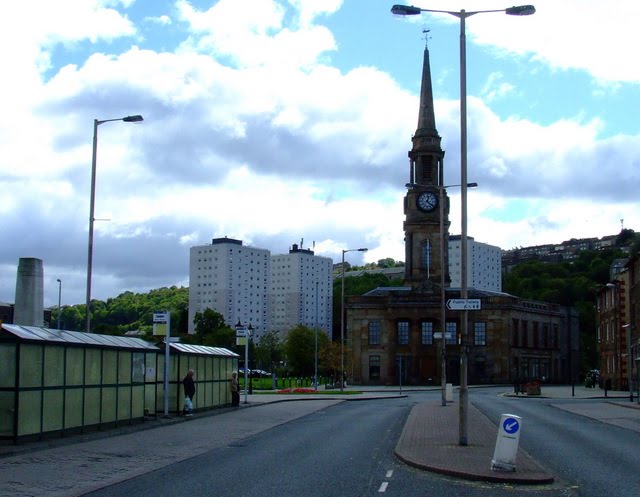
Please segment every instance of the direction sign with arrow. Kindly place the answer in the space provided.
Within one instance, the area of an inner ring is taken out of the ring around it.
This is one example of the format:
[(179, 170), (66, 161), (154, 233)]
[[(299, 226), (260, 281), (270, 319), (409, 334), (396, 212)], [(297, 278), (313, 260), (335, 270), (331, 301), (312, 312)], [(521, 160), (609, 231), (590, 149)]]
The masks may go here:
[(447, 310), (481, 310), (481, 299), (448, 299), (446, 303)]

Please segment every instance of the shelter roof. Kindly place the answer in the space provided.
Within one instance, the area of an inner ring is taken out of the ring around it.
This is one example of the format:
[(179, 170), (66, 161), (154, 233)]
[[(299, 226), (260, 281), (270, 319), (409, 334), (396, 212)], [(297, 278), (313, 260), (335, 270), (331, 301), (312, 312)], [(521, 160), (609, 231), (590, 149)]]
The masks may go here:
[(52, 329), (41, 327), (14, 325), (12, 324), (2, 324), (1, 330), (22, 340), (37, 342), (60, 344), (71, 344), (133, 349), (158, 350), (158, 347), (151, 343), (139, 338), (117, 336)]

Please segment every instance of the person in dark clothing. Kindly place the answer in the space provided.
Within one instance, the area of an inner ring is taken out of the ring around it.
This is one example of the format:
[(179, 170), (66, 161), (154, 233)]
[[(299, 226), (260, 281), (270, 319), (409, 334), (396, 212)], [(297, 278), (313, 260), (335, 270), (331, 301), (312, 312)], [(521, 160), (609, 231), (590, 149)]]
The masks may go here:
[(233, 372), (230, 381), (230, 390), (232, 398), (232, 406), (236, 407), (239, 406), (240, 397), (239, 392), (239, 385), (236, 372)]
[[(185, 395), (185, 404), (183, 412), (184, 415), (192, 415), (192, 402), (196, 391), (195, 384), (193, 379), (194, 373), (194, 369), (189, 369), (188, 374), (184, 377), (183, 382), (184, 391)], [(187, 397), (189, 399), (189, 403), (186, 402)]]

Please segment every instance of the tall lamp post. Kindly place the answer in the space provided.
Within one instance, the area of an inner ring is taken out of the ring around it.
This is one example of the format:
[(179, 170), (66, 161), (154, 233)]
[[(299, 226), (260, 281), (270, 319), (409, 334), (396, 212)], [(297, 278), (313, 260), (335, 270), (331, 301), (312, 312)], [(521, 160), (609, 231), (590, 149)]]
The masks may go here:
[(627, 377), (629, 392), (629, 398), (630, 402), (634, 402), (633, 387), (633, 365), (632, 354), (631, 335), (632, 329), (630, 323), (625, 324), (621, 327), (625, 330), (627, 341)]
[[(396, 15), (418, 15), (424, 12), (443, 13), (451, 15), (460, 19), (460, 110), (461, 181), (461, 290), (460, 295), (462, 299), (466, 299), (468, 295), (467, 280), (467, 113), (466, 90), (466, 39), (465, 24), (466, 18), (476, 14), (496, 12), (504, 12), (509, 15), (523, 16), (535, 14), (535, 6), (529, 5), (515, 6), (503, 9), (472, 11), (468, 12), (464, 10), (456, 11), (451, 11), (424, 9), (413, 6), (399, 5), (394, 5), (390, 11)], [(463, 309), (461, 324), (460, 402), (459, 411), (459, 445), (464, 446), (468, 445), (468, 398), (467, 369), (468, 311)]]
[[(442, 331), (441, 341), (441, 406), (447, 406), (446, 389), (447, 380), (446, 375), (446, 303), (445, 280), (445, 275), (448, 268), (446, 268), (445, 251), (449, 249), (445, 245), (444, 210), (444, 191), (448, 188), (462, 186), (460, 185), (442, 185), (439, 190), (439, 215), (440, 237), (440, 257), (441, 275), (440, 279), (441, 293), (441, 333)], [(467, 187), (471, 188), (479, 186), (476, 182), (471, 183), (467, 183)]]
[(57, 325), (57, 329), (60, 330), (61, 328), (61, 291), (62, 283), (61, 279), (57, 279), (58, 285), (59, 286), (58, 291), (58, 308)]
[(319, 283), (320, 282), (316, 281), (315, 310), (315, 335), (314, 358), (314, 390), (318, 390), (318, 330), (319, 326), (318, 315)]
[(92, 271), (93, 247), (94, 218), (95, 202), (96, 176), (97, 154), (97, 146), (98, 126), (105, 123), (114, 121), (133, 122), (138, 122), (143, 121), (142, 115), (133, 115), (120, 118), (103, 120), (94, 119), (93, 136), (92, 168), (91, 173), (90, 213), (89, 214), (89, 230), (88, 247), (87, 270), (86, 301), (86, 308), (85, 331), (90, 334), (90, 307), (91, 293)]
[(368, 248), (360, 248), (356, 249), (343, 249), (342, 252), (341, 275), (341, 360), (340, 383), (340, 390), (344, 392), (344, 342), (345, 320), (345, 255), (346, 253), (355, 251), (364, 252), (368, 251)]

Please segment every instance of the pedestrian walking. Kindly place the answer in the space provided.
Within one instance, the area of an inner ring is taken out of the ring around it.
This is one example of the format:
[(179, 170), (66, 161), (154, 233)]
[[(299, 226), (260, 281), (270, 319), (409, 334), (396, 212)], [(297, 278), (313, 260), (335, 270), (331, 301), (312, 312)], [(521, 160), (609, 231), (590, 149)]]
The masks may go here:
[(237, 378), (237, 373), (233, 372), (231, 376), (230, 383), (230, 390), (232, 398), (232, 403), (231, 405), (235, 407), (239, 406), (240, 399), (239, 388), (239, 384)]
[(183, 410), (183, 414), (187, 416), (192, 416), (193, 406), (193, 398), (196, 391), (195, 384), (193, 379), (194, 375), (194, 369), (189, 369), (186, 375), (183, 380), (183, 384), (185, 396), (184, 406)]

